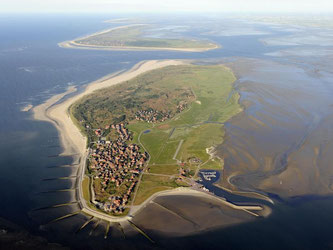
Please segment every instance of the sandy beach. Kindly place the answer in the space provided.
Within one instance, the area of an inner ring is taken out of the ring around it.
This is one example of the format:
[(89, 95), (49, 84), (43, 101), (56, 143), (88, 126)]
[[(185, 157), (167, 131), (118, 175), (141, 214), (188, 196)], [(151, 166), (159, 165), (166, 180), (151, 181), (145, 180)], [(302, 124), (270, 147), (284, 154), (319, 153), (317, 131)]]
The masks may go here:
[(83, 44), (77, 43), (76, 41), (103, 34), (112, 31), (125, 28), (136, 26), (143, 26), (147, 24), (132, 24), (130, 25), (126, 25), (118, 27), (108, 29), (101, 31), (88, 35), (71, 40), (58, 43), (58, 46), (62, 48), (81, 49), (104, 50), (129, 50), (136, 51), (163, 50), (172, 51), (195, 52), (202, 52), (214, 49), (220, 48), (221, 46), (216, 44), (210, 43), (208, 44), (210, 45), (214, 45), (213, 47), (209, 48), (186, 48), (152, 47), (147, 47), (125, 46), (103, 46)]
[(96, 32), (91, 34), (76, 38), (72, 40), (66, 41), (57, 44), (61, 47), (65, 47), (66, 44), (72, 43), (78, 45), (78, 46), (82, 45), (74, 41), (81, 40), (95, 36), (110, 32), (111, 31), (117, 30), (119, 29), (130, 28), (128, 27), (142, 26), (146, 24), (131, 24), (129, 25), (125, 25), (117, 27), (111, 28)]
[(71, 40), (73, 41), (68, 41), (57, 44), (62, 48), (81, 49), (104, 50), (113, 50), (115, 51), (120, 50), (141, 51), (147, 51), (162, 50), (173, 51), (194, 52), (204, 52), (210, 50), (216, 49), (221, 47), (222, 46), (215, 45), (211, 48), (177, 48), (157, 47), (145, 47), (125, 46), (105, 46), (89, 45), (85, 45), (77, 43), (75, 40)]
[[(87, 138), (82, 134), (77, 126), (73, 122), (69, 114), (69, 109), (71, 105), (86, 95), (93, 93), (94, 91), (116, 85), (129, 80), (139, 75), (148, 71), (168, 66), (186, 64), (186, 61), (174, 60), (152, 60), (140, 62), (129, 70), (125, 72), (117, 72), (95, 81), (89, 84), (84, 91), (61, 101), (66, 96), (73, 93), (78, 90), (73, 86), (69, 87), (66, 92), (54, 96), (44, 103), (33, 108), (33, 114), (35, 119), (43, 121), (52, 122), (59, 132), (60, 139), (63, 149), (62, 155), (77, 155), (77, 158), (84, 159), (80, 162), (85, 162)], [(160, 192), (153, 195), (142, 204), (136, 207), (130, 212), (131, 216), (135, 215), (146, 209), (149, 204), (154, 203), (155, 199), (162, 196), (188, 196), (213, 200), (224, 207), (228, 207), (236, 211), (241, 211), (251, 216), (257, 217), (259, 212), (264, 209), (260, 206), (238, 206), (204, 192), (195, 191), (188, 188), (179, 188), (179, 189)], [(80, 168), (78, 173), (79, 179), (78, 185), (79, 189), (78, 195), (84, 210), (87, 214), (110, 221), (127, 221), (128, 217), (114, 218), (103, 218), (106, 216), (88, 208), (83, 198), (80, 179), (84, 174), (84, 164), (80, 164)]]
[(28, 104), (26, 105), (20, 109), (22, 113), (23, 112), (27, 112), (30, 111), (33, 107), (33, 105), (32, 104)]
[(89, 94), (97, 90), (115, 85), (128, 80), (148, 71), (171, 65), (177, 65), (184, 64), (184, 61), (172, 60), (162, 60), (160, 61), (154, 60), (137, 63), (132, 69), (121, 74), (113, 74), (93, 82), (87, 86), (85, 90), (81, 93), (67, 99), (63, 103), (55, 104), (60, 100), (67, 95), (76, 91), (76, 88), (72, 86), (64, 93), (52, 97), (44, 103), (33, 108), (33, 117), (38, 120), (47, 121), (53, 123), (59, 132), (61, 141), (63, 148), (63, 155), (78, 154), (78, 153), (82, 155), (85, 152), (87, 139), (81, 133), (79, 129), (75, 126), (70, 117), (68, 111), (69, 107), (75, 102), (84, 96)]

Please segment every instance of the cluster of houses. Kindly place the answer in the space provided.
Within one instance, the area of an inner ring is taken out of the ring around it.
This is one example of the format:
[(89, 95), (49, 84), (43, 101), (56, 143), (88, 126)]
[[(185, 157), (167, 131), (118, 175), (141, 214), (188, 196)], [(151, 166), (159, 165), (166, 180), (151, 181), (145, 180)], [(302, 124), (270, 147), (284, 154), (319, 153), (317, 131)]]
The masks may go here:
[(111, 126), (112, 129), (116, 129), (117, 133), (118, 133), (119, 137), (122, 141), (127, 141), (131, 139), (131, 135), (128, 129), (126, 127), (125, 129), (125, 124), (123, 123), (119, 123), (121, 124), (111, 125)]
[(96, 136), (99, 137), (102, 135), (102, 130), (101, 129), (97, 129), (94, 131)]
[(190, 171), (189, 170), (182, 167), (180, 167), (179, 172), (179, 177), (182, 178), (186, 177), (190, 177)]
[(103, 203), (99, 202), (97, 206), (108, 212), (118, 214), (123, 212), (137, 183), (139, 175), (143, 168), (148, 158), (147, 153), (141, 153), (139, 145), (133, 144), (127, 144), (127, 142), (130, 138), (130, 134), (123, 124), (111, 125), (112, 129), (116, 129), (118, 136), (117, 140), (105, 142), (106, 141), (99, 141), (96, 145), (94, 149), (92, 149), (90, 164), (90, 169), (93, 173), (93, 179), (99, 179), (101, 186), (101, 190), (94, 190), (100, 193), (106, 192), (111, 195), (108, 197), (107, 201)]
[(137, 112), (136, 112), (135, 116), (136, 120), (143, 121), (145, 121), (149, 123), (162, 122), (170, 118), (171, 116), (171, 111), (167, 112), (164, 112), (156, 110), (149, 108), (151, 109), (145, 110), (141, 110)]
[[(164, 121), (169, 119), (172, 117), (172, 113), (171, 111), (165, 112), (160, 111), (150, 108), (146, 110), (140, 110), (135, 113), (135, 119), (141, 121), (145, 121), (149, 123), (164, 122)], [(175, 112), (179, 113), (186, 109), (188, 106), (186, 102), (182, 101), (177, 105), (177, 111)]]
[(186, 109), (187, 107), (187, 103), (183, 101), (181, 101), (177, 106), (177, 113), (179, 113)]
[[(131, 134), (127, 128), (126, 128), (124, 123), (120, 123), (115, 125), (114, 124), (110, 126), (110, 125), (105, 126), (105, 130), (111, 129), (109, 128), (115, 129), (118, 134), (119, 138), (123, 141), (127, 141), (132, 139), (131, 136)], [(104, 131), (100, 128), (96, 129), (94, 129), (95, 135), (100, 138), (102, 136), (103, 132)], [(101, 140), (105, 143), (109, 144), (110, 142), (111, 141)], [(101, 142), (100, 140), (99, 142)]]

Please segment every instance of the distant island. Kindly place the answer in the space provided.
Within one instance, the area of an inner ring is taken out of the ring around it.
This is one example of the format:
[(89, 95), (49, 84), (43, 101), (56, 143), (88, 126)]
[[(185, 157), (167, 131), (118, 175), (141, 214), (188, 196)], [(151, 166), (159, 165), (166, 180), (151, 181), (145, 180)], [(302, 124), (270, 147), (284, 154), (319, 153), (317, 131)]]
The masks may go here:
[(219, 48), (220, 46), (212, 42), (205, 40), (199, 40), (187, 38), (167, 38), (159, 37), (157, 38), (149, 36), (147, 29), (150, 25), (140, 24), (136, 24), (134, 25), (127, 25), (109, 29), (76, 39), (59, 43), (59, 46), (65, 48), (91, 49), (112, 50), (174, 50), (179, 51), (200, 52)]
[(190, 187), (196, 190), (203, 189), (197, 182), (199, 169), (223, 170), (223, 160), (214, 155), (214, 147), (222, 143), (224, 134), (223, 123), (241, 111), (238, 101), (239, 97), (238, 93), (233, 91), (233, 83), (236, 78), (229, 69), (221, 65), (202, 66), (190, 65), (178, 65), (156, 69), (140, 75), (121, 84), (93, 92), (71, 105), (70, 110), (71, 117), (75, 123), (88, 138), (89, 153), (87, 160), (86, 176), (82, 184), (84, 198), (90, 207), (115, 215), (126, 215), (133, 205), (139, 205), (157, 192), (182, 187)]

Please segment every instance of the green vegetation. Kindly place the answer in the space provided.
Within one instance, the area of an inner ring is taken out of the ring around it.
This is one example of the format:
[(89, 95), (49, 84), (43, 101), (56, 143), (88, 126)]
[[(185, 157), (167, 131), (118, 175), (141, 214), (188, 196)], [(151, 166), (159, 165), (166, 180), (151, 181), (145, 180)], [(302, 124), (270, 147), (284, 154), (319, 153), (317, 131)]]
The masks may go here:
[(82, 184), (83, 196), (86, 201), (90, 203), (90, 182), (89, 177), (85, 177), (82, 182)]
[(214, 170), (221, 170), (221, 167), (225, 166), (224, 165), (224, 164), (223, 160), (221, 160), (217, 158), (212, 158), (214, 159), (211, 159), (202, 165), (201, 164), (201, 169)]
[(91, 203), (91, 198), (90, 185), (90, 181), (91, 181), (89, 177), (85, 176), (82, 182), (82, 185), (83, 197), (86, 201), (86, 202), (89, 207), (98, 211), (95, 206)]
[(86, 200), (87, 204), (90, 208), (100, 212), (102, 212), (109, 215), (111, 214), (113, 216), (123, 216), (128, 214), (129, 210), (128, 208), (125, 208), (124, 212), (121, 214), (116, 214), (108, 213), (102, 210), (96, 208), (91, 202), (90, 184), (90, 178), (86, 176), (85, 176), (82, 182), (82, 184), (83, 198)]
[[(165, 74), (157, 74), (152, 71), (125, 83), (99, 91), (85, 97), (80, 101), (71, 107), (71, 111), (77, 120), (82, 124), (87, 125), (91, 128), (103, 128), (108, 125), (115, 124), (126, 121), (134, 121), (138, 111), (152, 109), (157, 110), (161, 113), (170, 113), (174, 116), (177, 112), (177, 106), (184, 102), (189, 103), (195, 99), (194, 95), (189, 87), (179, 87), (175, 85), (169, 86), (157, 85), (156, 82), (160, 82), (162, 78), (168, 79), (167, 71)], [(139, 128), (148, 127), (146, 122)], [(86, 126), (83, 126), (84, 131)], [(136, 129), (132, 127), (134, 131)]]
[(127, 47), (150, 48), (155, 48), (194, 49), (212, 49), (216, 48), (216, 45), (212, 43), (207, 41), (203, 41), (188, 39), (151, 38), (147, 36), (149, 32), (148, 30), (149, 26), (147, 25), (137, 25), (131, 26), (121, 27), (117, 29), (113, 29), (108, 31), (95, 34), (88, 37), (76, 40), (75, 42), (83, 46), (113, 47)]
[[(238, 102), (239, 96), (237, 92), (233, 91), (233, 83), (236, 78), (228, 68), (220, 65), (203, 66), (189, 65), (171, 66), (151, 71), (116, 86), (98, 91), (84, 98), (71, 107), (71, 111), (81, 129), (94, 138), (93, 130), (85, 128), (101, 128), (119, 122), (119, 117), (123, 117), (132, 136), (132, 143), (140, 144), (142, 149), (150, 154), (149, 171), (152, 175), (144, 175), (138, 189), (134, 204), (139, 204), (152, 194), (159, 191), (177, 187), (183, 185), (177, 180), (182, 169), (186, 172), (182, 178), (193, 178), (199, 168), (221, 170), (224, 162), (208, 151), (223, 142), (224, 133), (224, 123), (242, 110)], [(157, 112), (169, 113), (169, 118), (163, 121), (159, 120), (152, 122), (137, 120), (136, 112), (150, 108)], [(110, 129), (103, 129), (103, 136), (110, 136)], [(156, 174), (169, 175), (169, 177), (156, 175)], [(180, 103), (183, 109), (179, 111)]]
[(150, 168), (149, 173), (161, 174), (170, 175), (178, 174), (179, 172), (179, 166), (175, 164), (176, 165), (150, 165), (149, 168)]
[(202, 124), (204, 125), (196, 126), (192, 127), (191, 130), (186, 133), (186, 139), (183, 144), (179, 152), (177, 157), (183, 162), (192, 157), (199, 158), (202, 162), (206, 162), (209, 158), (209, 156), (206, 151), (206, 147), (207, 148), (221, 144), (223, 141), (224, 132), (223, 130), (223, 125), (219, 124)]
[(179, 182), (174, 178), (167, 177), (161, 176), (148, 175), (144, 175), (142, 178), (142, 182), (138, 191), (136, 198), (134, 202), (135, 205), (141, 204), (143, 202), (152, 195), (157, 192), (173, 189), (174, 188), (186, 186), (186, 184)]

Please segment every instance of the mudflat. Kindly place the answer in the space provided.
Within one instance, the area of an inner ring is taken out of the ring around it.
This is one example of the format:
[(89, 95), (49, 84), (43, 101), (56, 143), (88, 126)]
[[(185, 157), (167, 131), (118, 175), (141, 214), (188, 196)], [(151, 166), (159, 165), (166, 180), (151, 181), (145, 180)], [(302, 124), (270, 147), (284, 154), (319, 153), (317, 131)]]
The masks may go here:
[(268, 60), (240, 59), (230, 64), (239, 78), (235, 85), (241, 96), (240, 103), (246, 107), (243, 112), (229, 121), (226, 125), (226, 136), (224, 144), (218, 147), (218, 153), (224, 156), (225, 160), (224, 176), (220, 181), (223, 186), (234, 190), (251, 191), (258, 191), (264, 194), (273, 193), (286, 198), (300, 195), (319, 194), (323, 195), (332, 193), (332, 179), (333, 171), (331, 167), (332, 157), (332, 129), (330, 125), (333, 121), (331, 96), (332, 88), (327, 82), (324, 75), (316, 74), (312, 71), (297, 65), (286, 65)]

